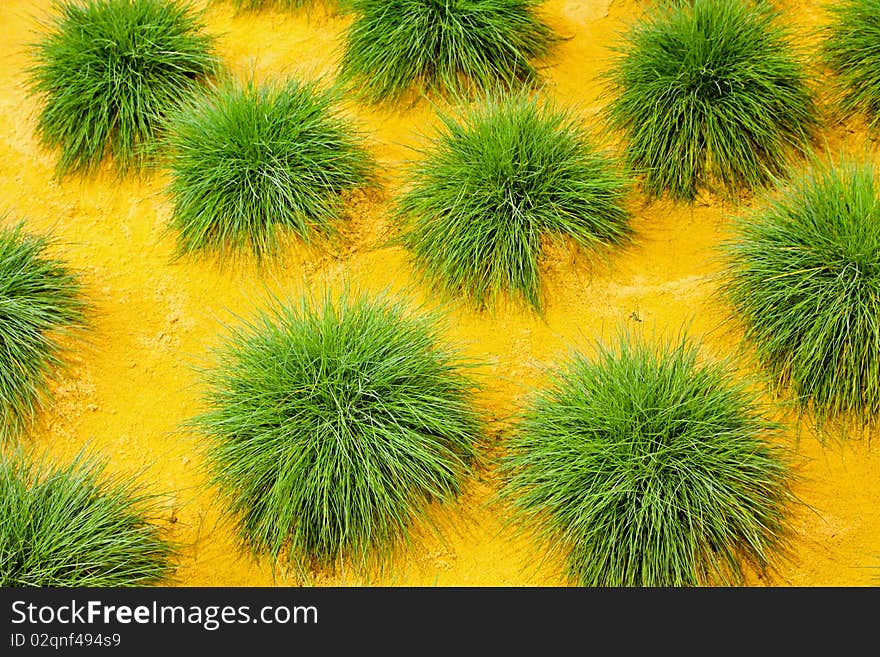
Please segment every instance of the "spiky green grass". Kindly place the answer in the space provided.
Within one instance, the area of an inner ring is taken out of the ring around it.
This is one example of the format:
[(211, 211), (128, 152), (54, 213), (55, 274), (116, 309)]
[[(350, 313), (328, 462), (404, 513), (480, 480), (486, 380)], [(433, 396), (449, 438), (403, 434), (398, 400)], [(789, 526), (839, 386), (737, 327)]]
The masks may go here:
[(473, 385), (461, 369), (466, 363), (440, 339), (434, 315), (414, 315), (398, 301), (345, 294), (336, 300), (326, 293), (322, 301), (303, 299), (300, 303), (280, 305), (233, 332), (218, 354), (217, 368), (206, 373), (208, 411), (191, 421), (193, 426), (208, 437), (207, 461), (211, 476), (237, 525), (240, 541), (257, 555), (288, 558), (301, 567), (381, 563), (401, 541), (409, 541), (413, 524), (424, 517), (430, 501), (447, 502), (458, 496), (473, 461), (481, 424), (471, 404)]
[(176, 104), (216, 70), (217, 65), (212, 38), (204, 33), (200, 17), (187, 3), (177, 0), (60, 0), (55, 2), (55, 13), (40, 40), (33, 45), (34, 64), (29, 70), (29, 86), (41, 103), (37, 124), (37, 135), (46, 146), (59, 150), (58, 174), (93, 171), (110, 154), (119, 173), (141, 167), (155, 148), (163, 119)]
[(227, 80), (205, 95), (182, 107), (170, 121), (168, 138), (171, 181), (169, 191), (175, 204), (170, 226), (177, 231), (180, 253), (214, 253), (222, 256), (245, 252), (260, 256), (276, 252), (281, 237), (286, 231), (307, 241), (332, 235), (343, 210), (342, 193), (370, 182), (374, 165), (352, 123), (335, 109), (338, 95), (333, 89), (323, 89), (315, 82), (256, 83)]
[(50, 383), (57, 371), (64, 365), (62, 336), (74, 333), (85, 325), (85, 303), (79, 278), (65, 263), (48, 255), (49, 242), (46, 237), (27, 234), (20, 225), (9, 228), (0, 228), (0, 444), (19, 438), (31, 428), (40, 410), (50, 398)]
[(587, 249), (626, 241), (629, 215), (623, 203), (628, 184), (609, 158), (595, 150), (575, 113), (522, 94), (512, 96), (485, 99), (459, 116), (443, 115), (437, 137), (411, 172), (410, 186), (400, 200), (401, 242), (409, 249), (426, 282), (453, 295), (461, 295), (481, 306), (493, 304), (498, 296), (505, 293), (541, 309), (540, 257), (543, 241), (566, 238)]
[(807, 76), (787, 35), (769, 4), (738, 0), (695, 0), (691, 2), (661, 3), (652, 8), (625, 33), (618, 57), (607, 74), (612, 95), (607, 110), (610, 124), (624, 133), (627, 160), (632, 168), (644, 174), (644, 189), (651, 195), (669, 194), (672, 198), (692, 200), (701, 189), (734, 193), (762, 186), (784, 173), (792, 157), (805, 149), (816, 123), (816, 110), (807, 86)]
[(746, 561), (759, 569), (770, 568), (787, 535), (786, 507), (791, 498), (788, 456), (766, 439), (775, 431), (744, 383), (729, 374), (724, 363), (701, 363), (698, 345), (686, 338), (655, 344), (622, 336), (616, 348), (601, 345), (593, 361), (578, 353), (552, 373), (549, 386), (530, 400), (500, 462), (503, 481), (500, 497), (510, 504), (515, 516), (526, 527), (537, 527), (538, 534), (565, 560), (570, 580), (584, 586), (688, 586), (740, 582)]
[(823, 52), (825, 61), (837, 77), (842, 106), (845, 111), (865, 114), (873, 131), (880, 128), (880, 43), (880, 0), (843, 0), (842, 2), (828, 3), (827, 8), (832, 21), (825, 27), (825, 39), (823, 43)]
[(722, 288), (733, 318), (742, 325), (744, 334), (761, 363), (775, 374), (780, 384), (789, 387), (803, 407), (810, 407), (819, 419), (849, 414), (866, 421), (880, 413), (880, 203), (875, 170), (871, 163), (845, 160), (839, 163), (815, 164), (813, 170), (789, 185), (760, 208), (738, 219), (735, 238), (725, 244), (726, 264)]
[(536, 80), (539, 75), (534, 62), (546, 56), (557, 38), (536, 12), (539, 0), (351, 0), (345, 4), (355, 15), (349, 29), (340, 74), (371, 101), (393, 101), (410, 89), (458, 94), (499, 87), (513, 87)]
[(53, 465), (43, 458), (17, 450), (0, 456), (0, 587), (93, 587), (138, 586), (161, 583), (171, 574), (176, 550), (150, 518), (157, 513), (156, 496), (143, 491), (130, 478), (105, 476), (103, 463), (81, 455), (66, 466)]

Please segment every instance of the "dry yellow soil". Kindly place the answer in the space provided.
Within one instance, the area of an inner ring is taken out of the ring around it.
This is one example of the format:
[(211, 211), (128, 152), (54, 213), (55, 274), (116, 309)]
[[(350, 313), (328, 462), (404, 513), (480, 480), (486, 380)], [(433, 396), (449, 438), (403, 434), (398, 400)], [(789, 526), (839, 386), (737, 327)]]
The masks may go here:
[[(240, 553), (221, 506), (205, 485), (198, 437), (179, 430), (183, 421), (201, 410), (199, 380), (191, 365), (203, 363), (222, 336), (224, 324), (249, 314), (271, 293), (295, 297), (305, 290), (348, 282), (366, 291), (405, 290), (418, 302), (434, 305), (436, 298), (418, 285), (403, 250), (383, 245), (393, 229), (388, 214), (415, 146), (424, 144), (435, 116), (432, 102), (418, 98), (389, 110), (351, 103), (347, 109), (356, 117), (382, 170), (381, 189), (353, 195), (342, 241), (330, 250), (289, 248), (283, 264), (263, 273), (245, 263), (223, 270), (210, 261), (173, 260), (174, 236), (165, 231), (171, 209), (162, 172), (117, 180), (109, 169), (94, 176), (53, 179), (55, 154), (42, 148), (33, 136), (37, 106), (24, 87), (29, 47), (50, 7), (50, 0), (1, 0), (0, 13), (0, 209), (5, 225), (23, 219), (31, 231), (53, 233), (60, 254), (81, 271), (95, 309), (89, 343), (71, 351), (71, 365), (54, 386), (55, 399), (29, 443), (65, 460), (84, 447), (107, 458), (113, 471), (137, 472), (150, 489), (168, 494), (162, 521), (184, 548), (176, 576), (180, 585), (563, 585), (561, 563), (537, 559), (542, 547), (529, 538), (512, 536), (491, 500), (495, 489), (490, 468), (481, 472), (458, 504), (433, 510), (438, 533), (423, 530), (423, 541), (398, 555), (387, 570), (366, 575), (344, 570), (301, 578), (295, 572)], [(724, 323), (725, 311), (716, 298), (717, 245), (729, 236), (730, 216), (740, 208), (708, 195), (692, 205), (646, 201), (637, 193), (632, 198), (636, 244), (599, 261), (562, 250), (547, 254), (544, 265), (546, 308), (543, 318), (521, 307), (480, 313), (451, 302), (447, 338), (461, 344), (467, 355), (483, 360), (481, 405), (490, 418), (490, 441), (502, 439), (507, 419), (543, 379), (542, 371), (573, 347), (592, 352), (595, 338), (612, 337), (621, 325), (655, 334), (677, 333), (684, 326), (703, 340), (706, 358), (729, 355), (743, 360), (739, 335)], [(786, 439), (797, 449), (801, 479), (795, 491), (806, 505), (792, 510), (795, 531), (790, 552), (768, 583), (782, 586), (877, 585), (880, 570), (880, 450), (867, 434), (843, 440), (833, 432), (821, 442), (807, 427), (791, 424)], [(206, 19), (226, 62), (237, 73), (258, 78), (334, 76), (342, 38), (350, 19), (325, 8), (235, 14), (227, 1), (208, 3)], [(543, 7), (546, 18), (564, 38), (543, 70), (548, 95), (577, 108), (589, 125), (602, 107), (600, 73), (607, 65), (619, 33), (647, 4), (636, 0), (549, 0)], [(825, 15), (818, 1), (778, 2), (808, 56)], [(868, 141), (860, 119), (836, 120), (830, 109), (822, 142), (837, 150), (863, 151)], [(826, 86), (817, 72), (817, 89)]]

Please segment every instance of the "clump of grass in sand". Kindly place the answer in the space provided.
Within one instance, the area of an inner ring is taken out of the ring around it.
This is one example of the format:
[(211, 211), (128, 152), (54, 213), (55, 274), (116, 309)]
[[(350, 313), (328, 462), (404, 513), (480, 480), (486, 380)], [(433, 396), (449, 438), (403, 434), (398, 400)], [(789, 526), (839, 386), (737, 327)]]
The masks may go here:
[(380, 562), (402, 541), (410, 540), (412, 524), (423, 518), (430, 501), (448, 502), (458, 495), (474, 459), (481, 424), (472, 406), (473, 385), (460, 369), (466, 363), (440, 340), (434, 315), (414, 315), (399, 302), (383, 298), (372, 299), (347, 293), (334, 299), (327, 293), (322, 299), (280, 305), (234, 331), (218, 353), (217, 367), (206, 373), (208, 411), (194, 419), (191, 426), (209, 438), (206, 458), (211, 476), (236, 524), (241, 543), (258, 555), (292, 559), (297, 566), (332, 566), (340, 562), (357, 566)]
[(456, 94), (499, 87), (511, 87), (536, 80), (538, 74), (534, 61), (546, 56), (557, 37), (536, 13), (539, 0), (350, 0), (345, 6), (354, 13), (341, 66), (341, 75), (371, 101), (394, 100), (410, 89), (437, 90)]
[(172, 573), (175, 547), (161, 535), (161, 529), (149, 519), (156, 511), (156, 496), (142, 491), (130, 478), (105, 476), (102, 463), (81, 455), (68, 465), (56, 466), (41, 458), (17, 450), (0, 456), (0, 587), (95, 587), (140, 586), (160, 583)]
[(846, 111), (863, 113), (867, 116), (872, 130), (880, 128), (880, 34), (880, 0), (844, 0), (826, 5), (832, 19), (825, 29), (826, 38), (823, 44), (823, 52), (825, 61), (837, 77), (843, 107)]
[(56, 13), (39, 41), (33, 45), (34, 64), (29, 71), (30, 88), (41, 102), (36, 131), (44, 145), (61, 150), (56, 170), (61, 174), (94, 170), (109, 153), (120, 173), (142, 166), (155, 145), (164, 118), (175, 105), (216, 70), (217, 60), (213, 53), (213, 39), (204, 33), (200, 18), (187, 3), (176, 0), (63, 0), (55, 3)]
[(0, 229), (0, 444), (19, 437), (27, 431), (50, 396), (49, 384), (57, 370), (63, 366), (63, 345), (59, 338), (85, 326), (85, 302), (82, 298), (80, 278), (63, 262), (48, 255), (49, 241), (45, 237), (28, 234), (19, 226)]
[(762, 569), (770, 567), (788, 532), (785, 510), (790, 499), (790, 465), (782, 450), (765, 441), (775, 428), (763, 415), (744, 383), (733, 378), (722, 363), (701, 363), (697, 345), (685, 338), (655, 346), (623, 336), (616, 349), (600, 345), (596, 359), (577, 354), (553, 373), (548, 388), (531, 398), (501, 460), (503, 483), (500, 495), (524, 527), (533, 527), (565, 561), (569, 578), (582, 586), (686, 586), (741, 582), (744, 561)]
[(762, 207), (738, 219), (735, 237), (725, 245), (727, 261), (722, 289), (734, 319), (742, 324), (745, 335), (760, 362), (772, 371), (782, 385), (789, 386), (804, 407), (810, 407), (819, 419), (848, 413), (865, 420), (876, 417), (880, 409), (880, 202), (875, 169), (871, 163), (845, 160), (839, 163), (815, 164), (813, 170), (785, 187)]
[(632, 168), (644, 174), (644, 189), (653, 196), (668, 192), (673, 198), (692, 200), (701, 188), (736, 192), (764, 185), (785, 171), (792, 156), (805, 149), (816, 122), (816, 110), (806, 83), (808, 78), (770, 5), (742, 0), (695, 0), (691, 2), (663, 3), (648, 9), (645, 17), (637, 21), (625, 35), (616, 60), (607, 75), (613, 94), (607, 109), (611, 126), (624, 132), (627, 159)]
[(575, 113), (522, 94), (507, 97), (487, 98), (459, 116), (441, 115), (441, 126), (434, 142), (411, 172), (410, 186), (399, 202), (399, 216), (403, 230), (401, 241), (409, 248), (427, 283), (453, 294), (460, 294), (480, 305), (490, 305), (501, 293), (518, 296), (539, 310), (542, 303), (540, 267), (542, 240), (569, 238), (576, 244), (591, 250), (600, 245), (619, 245), (627, 240), (629, 215), (623, 204), (628, 185), (611, 160), (594, 148)]
[(307, 241), (331, 235), (343, 209), (341, 193), (368, 183), (374, 166), (352, 124), (334, 108), (339, 96), (332, 90), (321, 89), (316, 82), (255, 83), (227, 80), (176, 113), (169, 127), (171, 183), (169, 189), (175, 205), (170, 225), (177, 230), (180, 253), (211, 252), (223, 255), (243, 251), (262, 256), (277, 250), (280, 235), (286, 230)]

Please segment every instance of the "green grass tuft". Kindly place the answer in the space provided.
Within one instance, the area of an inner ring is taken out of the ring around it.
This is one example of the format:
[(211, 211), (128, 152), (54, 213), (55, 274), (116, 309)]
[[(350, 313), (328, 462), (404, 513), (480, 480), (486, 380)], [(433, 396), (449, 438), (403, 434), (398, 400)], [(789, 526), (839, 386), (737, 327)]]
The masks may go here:
[(36, 130), (44, 145), (61, 150), (56, 168), (59, 174), (94, 171), (107, 154), (111, 154), (119, 173), (142, 167), (153, 150), (164, 119), (172, 108), (204, 79), (215, 72), (218, 62), (213, 53), (214, 39), (204, 33), (200, 17), (187, 3), (177, 0), (63, 0), (55, 3), (56, 14), (39, 41), (32, 46), (35, 63), (29, 70), (30, 90), (42, 101)]
[(880, 130), (880, 32), (880, 0), (844, 0), (827, 6), (832, 21), (825, 28), (825, 40), (823, 44), (824, 60), (836, 75), (843, 109), (867, 115), (872, 130)]
[(77, 275), (62, 262), (47, 255), (48, 241), (45, 237), (29, 235), (19, 226), (0, 229), (0, 444), (19, 438), (31, 428), (39, 412), (50, 397), (49, 383), (57, 370), (63, 366), (63, 346), (59, 338), (85, 326), (86, 303), (81, 296), (81, 284)]
[(339, 98), (334, 90), (323, 90), (315, 83), (291, 81), (274, 84), (229, 81), (223, 82), (206, 95), (182, 107), (169, 123), (171, 194), (175, 202), (171, 225), (178, 231), (178, 245), (180, 253), (213, 252), (222, 255), (244, 251), (260, 256), (277, 251), (281, 232), (289, 231), (305, 240), (334, 234), (334, 224), (342, 213), (341, 193), (369, 183), (374, 166), (352, 124), (333, 107)]
[(788, 534), (786, 507), (790, 500), (790, 464), (782, 449), (764, 441), (777, 428), (765, 418), (744, 383), (731, 377), (723, 363), (700, 363), (697, 345), (686, 338), (656, 346), (622, 336), (616, 350), (602, 345), (594, 361), (577, 354), (552, 374), (550, 386), (536, 395), (524, 411), (501, 462), (503, 483), (499, 498), (508, 502), (523, 527), (533, 527), (566, 562), (570, 580), (584, 586), (689, 586), (742, 582), (744, 561), (762, 570), (771, 567)]
[(234, 332), (219, 352), (217, 368), (206, 372), (208, 411), (192, 420), (191, 425), (209, 438), (206, 459), (212, 479), (236, 522), (240, 541), (255, 554), (289, 558), (301, 567), (330, 567), (340, 561), (358, 566), (383, 562), (400, 541), (409, 541), (413, 522), (424, 518), (429, 502), (454, 500), (471, 470), (481, 424), (472, 406), (473, 383), (459, 369), (467, 363), (440, 341), (435, 315), (416, 316), (397, 301), (345, 295), (276, 306)]
[(422, 154), (424, 159), (412, 169), (410, 187), (400, 200), (398, 216), (403, 228), (401, 242), (409, 248), (427, 283), (454, 295), (460, 294), (479, 305), (491, 305), (501, 293), (519, 296), (537, 309), (541, 308), (540, 256), (543, 240), (568, 238), (588, 250), (604, 244), (621, 244), (627, 240), (629, 215), (623, 204), (628, 185), (610, 159), (594, 150), (575, 113), (522, 94), (504, 98), (487, 98), (459, 116), (444, 115), (434, 144)]
[(811, 408), (819, 419), (850, 413), (864, 421), (878, 416), (880, 409), (880, 200), (875, 168), (868, 162), (843, 161), (838, 164), (815, 164), (813, 170), (787, 186), (764, 206), (738, 219), (735, 237), (723, 246), (727, 259), (722, 290), (735, 320), (741, 323), (759, 361), (776, 376), (780, 384), (790, 386), (802, 406)]
[(764, 186), (786, 171), (792, 157), (805, 150), (817, 122), (816, 109), (807, 86), (807, 77), (786, 32), (769, 5), (741, 0), (696, 0), (686, 3), (661, 3), (636, 22), (624, 36), (617, 58), (607, 75), (613, 95), (607, 109), (610, 124), (624, 133), (629, 166), (644, 174), (644, 188), (651, 196), (666, 193), (677, 199), (693, 200), (700, 189), (724, 190), (729, 193)]
[(175, 547), (161, 536), (159, 528), (150, 522), (149, 515), (157, 512), (155, 495), (142, 492), (132, 480), (120, 477), (109, 478), (104, 475), (102, 463), (81, 455), (68, 465), (60, 467), (51, 464), (45, 459), (17, 451), (0, 456), (0, 587), (99, 587), (140, 586), (160, 583), (171, 574)]
[(371, 101), (394, 101), (409, 89), (430, 90), (456, 94), (502, 87), (508, 88), (534, 81), (539, 74), (532, 61), (546, 56), (557, 37), (535, 12), (540, 0), (350, 0), (345, 6), (354, 13), (341, 66), (341, 76)]

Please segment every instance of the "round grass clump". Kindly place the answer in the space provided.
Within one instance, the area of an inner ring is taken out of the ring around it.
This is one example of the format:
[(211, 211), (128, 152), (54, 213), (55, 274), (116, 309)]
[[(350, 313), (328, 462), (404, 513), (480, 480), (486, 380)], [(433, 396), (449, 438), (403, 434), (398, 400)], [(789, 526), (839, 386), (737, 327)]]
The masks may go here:
[(341, 67), (341, 76), (359, 89), (366, 98), (373, 101), (393, 101), (412, 88), (458, 94), (498, 87), (511, 87), (536, 80), (538, 73), (533, 61), (547, 55), (557, 37), (535, 12), (541, 0), (351, 0), (344, 5), (355, 13), (349, 30)]
[(765, 206), (738, 219), (736, 237), (725, 246), (727, 260), (723, 290), (734, 318), (743, 325), (745, 336), (760, 361), (775, 374), (779, 383), (790, 387), (803, 407), (810, 406), (819, 419), (849, 413), (866, 420), (880, 414), (880, 201), (875, 169), (869, 162), (844, 161), (838, 164), (816, 165), (813, 170), (785, 188)]
[(625, 34), (619, 57), (607, 75), (614, 94), (607, 108), (610, 124), (625, 134), (627, 159), (632, 168), (644, 174), (644, 188), (651, 196), (666, 193), (677, 199), (693, 200), (701, 188), (734, 192), (763, 186), (785, 171), (792, 155), (804, 150), (817, 121), (816, 110), (806, 85), (807, 76), (769, 4), (738, 0), (695, 0), (681, 3), (663, 3), (653, 8)]
[(514, 295), (541, 309), (540, 257), (543, 240), (569, 238), (578, 245), (590, 249), (606, 244), (622, 244), (628, 236), (628, 213), (623, 203), (628, 184), (608, 158), (595, 150), (574, 113), (524, 95), (485, 100), (460, 116), (444, 115), (434, 143), (423, 155), (423, 160), (412, 169), (410, 187), (399, 202), (399, 216), (403, 230), (401, 240), (410, 250), (427, 283), (453, 294), (461, 294), (480, 305), (490, 305), (500, 293)]
[(441, 343), (433, 315), (415, 316), (398, 302), (347, 295), (279, 306), (233, 332), (218, 354), (218, 365), (206, 374), (208, 411), (193, 420), (192, 426), (209, 437), (206, 459), (212, 478), (236, 523), (240, 541), (256, 555), (286, 556), (299, 565), (325, 567), (344, 561), (358, 566), (383, 562), (399, 541), (410, 540), (412, 523), (424, 518), (429, 502), (454, 500), (470, 472), (481, 425), (471, 404), (473, 385), (460, 369), (464, 364), (453, 350)]
[(130, 478), (105, 476), (102, 463), (81, 455), (68, 465), (62, 467), (50, 464), (46, 459), (18, 451), (0, 456), (0, 587), (100, 587), (139, 586), (161, 583), (173, 570), (172, 560), (176, 550), (149, 517), (156, 513), (156, 496), (142, 491)]
[(175, 203), (170, 225), (177, 230), (179, 251), (223, 254), (247, 252), (260, 256), (276, 251), (282, 231), (289, 231), (307, 241), (333, 234), (334, 224), (343, 212), (342, 193), (368, 183), (374, 166), (353, 126), (334, 107), (338, 95), (333, 90), (322, 90), (317, 84), (290, 80), (280, 84), (229, 81), (225, 82), (181, 109), (169, 124), (171, 184), (168, 189)]
[(86, 322), (84, 315), (86, 304), (81, 295), (82, 287), (78, 276), (63, 262), (46, 254), (49, 244), (47, 238), (28, 234), (19, 226), (0, 229), (0, 444), (19, 437), (31, 428), (40, 410), (50, 397), (50, 382), (58, 369), (62, 367), (64, 346), (60, 338), (82, 328)]
[(213, 53), (213, 39), (204, 33), (200, 18), (187, 3), (177, 0), (62, 0), (55, 3), (57, 12), (40, 41), (33, 46), (34, 65), (29, 72), (30, 87), (42, 102), (37, 124), (38, 136), (48, 147), (61, 149), (56, 171), (60, 174), (95, 170), (107, 154), (111, 154), (119, 173), (142, 166), (155, 145), (163, 120), (174, 106), (216, 69), (217, 61)]
[(842, 106), (846, 111), (862, 113), (868, 117), (871, 128), (877, 130), (880, 126), (880, 0), (844, 0), (828, 4), (827, 8), (831, 16), (831, 23), (825, 28), (826, 38), (823, 44), (824, 58), (827, 64), (836, 75), (842, 97)]
[(790, 499), (788, 462), (780, 448), (764, 441), (775, 429), (764, 417), (745, 384), (733, 378), (722, 363), (702, 363), (698, 357), (698, 346), (685, 339), (657, 346), (623, 338), (616, 350), (600, 345), (595, 361), (578, 354), (552, 374), (550, 386), (530, 400), (502, 458), (503, 485), (500, 493), (525, 527), (533, 527), (564, 558), (570, 580), (584, 586), (688, 586), (742, 582), (744, 561), (765, 570), (788, 534), (785, 510)]

